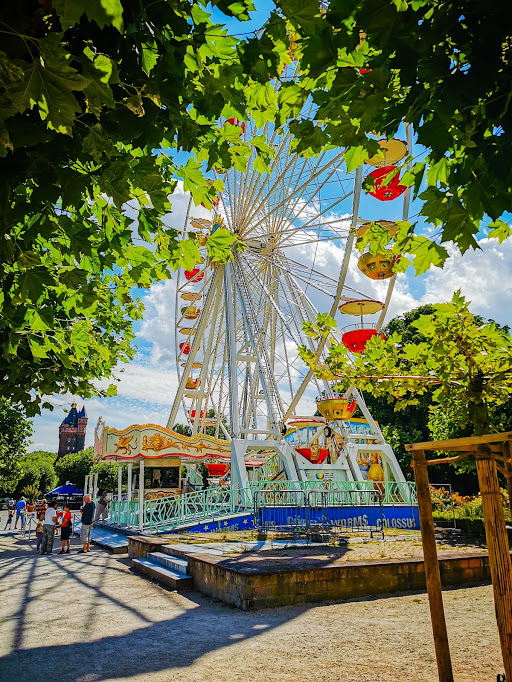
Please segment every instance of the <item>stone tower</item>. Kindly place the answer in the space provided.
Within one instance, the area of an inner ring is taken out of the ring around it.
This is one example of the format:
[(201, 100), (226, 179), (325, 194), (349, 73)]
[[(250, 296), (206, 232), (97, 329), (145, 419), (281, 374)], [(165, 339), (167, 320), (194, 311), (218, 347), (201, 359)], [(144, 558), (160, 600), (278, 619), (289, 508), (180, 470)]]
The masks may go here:
[(79, 411), (77, 411), (77, 406), (74, 402), (68, 414), (62, 422), (59, 428), (59, 442), (58, 459), (67, 454), (82, 451), (85, 446), (85, 440), (88, 418), (84, 407)]

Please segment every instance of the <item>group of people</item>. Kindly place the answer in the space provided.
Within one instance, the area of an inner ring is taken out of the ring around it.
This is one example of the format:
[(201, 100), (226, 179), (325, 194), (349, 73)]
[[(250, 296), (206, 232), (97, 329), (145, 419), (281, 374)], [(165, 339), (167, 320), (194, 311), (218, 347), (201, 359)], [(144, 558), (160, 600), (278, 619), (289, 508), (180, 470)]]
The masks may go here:
[(5, 531), (8, 527), (11, 531), (14, 515), (16, 516), (15, 521), (14, 529), (17, 529), (19, 520), (22, 529), (25, 525), (25, 517), (27, 513), (33, 513), (33, 506), (31, 509), (22, 495), (19, 500), (16, 502), (11, 498), (8, 503), (8, 518), (4, 529)]
[[(70, 543), (72, 531), (72, 515), (68, 505), (64, 503), (63, 512), (57, 512), (57, 502), (52, 500), (49, 504), (45, 499), (34, 509), (37, 518), (36, 531), (36, 538), (37, 542), (36, 551), (42, 555), (52, 554), (56, 530), (60, 529), (61, 543), (61, 550), (58, 554), (71, 554)], [(104, 491), (101, 495), (96, 506), (89, 495), (85, 495), (83, 499), (84, 503), (81, 509), (81, 529), (80, 533), (82, 548), (78, 553), (86, 553), (90, 551), (91, 530), (95, 522), (107, 519), (108, 510), (108, 492)], [(8, 502), (8, 518), (4, 530), (11, 529), (13, 517), (16, 512), (15, 530), (20, 519), (22, 528), (25, 524), (26, 502), (22, 496), (16, 504), (13, 499)]]

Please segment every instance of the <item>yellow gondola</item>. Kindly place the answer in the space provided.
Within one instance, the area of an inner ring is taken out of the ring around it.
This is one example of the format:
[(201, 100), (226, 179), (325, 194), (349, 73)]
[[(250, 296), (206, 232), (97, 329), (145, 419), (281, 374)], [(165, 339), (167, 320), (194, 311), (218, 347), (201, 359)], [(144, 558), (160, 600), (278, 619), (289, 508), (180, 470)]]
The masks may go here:
[(185, 306), (181, 308), (181, 313), (184, 317), (186, 319), (191, 320), (195, 319), (199, 316), (200, 312), (200, 309), (199, 309), (194, 306)]
[(394, 138), (390, 140), (386, 138), (382, 138), (377, 141), (383, 153), (378, 153), (366, 161), (367, 164), (378, 167), (395, 165), (407, 155), (407, 146), (404, 141)]
[(360, 256), (358, 262), (358, 268), (368, 277), (373, 280), (387, 279), (393, 276), (393, 268), (394, 258), (390, 251), (386, 251), (378, 254), (365, 253)]

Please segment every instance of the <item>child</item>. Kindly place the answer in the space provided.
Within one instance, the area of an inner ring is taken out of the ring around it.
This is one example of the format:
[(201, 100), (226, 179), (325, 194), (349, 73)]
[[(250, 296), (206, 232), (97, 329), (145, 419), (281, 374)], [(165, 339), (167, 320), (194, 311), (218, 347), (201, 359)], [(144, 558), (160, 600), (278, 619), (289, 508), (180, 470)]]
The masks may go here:
[(39, 553), (42, 540), (42, 536), (43, 526), (45, 514), (43, 513), (39, 513), (36, 528), (37, 547), (36, 548), (37, 552)]
[(13, 518), (14, 510), (11, 508), (9, 508), (8, 511), (8, 517), (4, 530), (6, 530), (8, 526), (9, 528), (10, 531)]

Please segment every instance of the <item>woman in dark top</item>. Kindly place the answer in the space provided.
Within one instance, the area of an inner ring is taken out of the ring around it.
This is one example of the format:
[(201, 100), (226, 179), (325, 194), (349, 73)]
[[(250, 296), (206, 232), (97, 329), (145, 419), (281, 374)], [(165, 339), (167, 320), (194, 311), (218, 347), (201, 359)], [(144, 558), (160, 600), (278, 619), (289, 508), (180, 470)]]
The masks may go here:
[[(64, 513), (62, 521), (60, 525), (61, 531), (61, 540), (62, 548), (60, 554), (70, 553), (70, 538), (72, 529), (71, 518), (71, 513), (69, 507), (66, 505), (64, 505)], [(67, 542), (67, 550), (64, 549)]]

